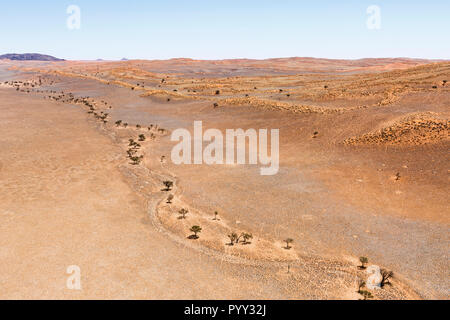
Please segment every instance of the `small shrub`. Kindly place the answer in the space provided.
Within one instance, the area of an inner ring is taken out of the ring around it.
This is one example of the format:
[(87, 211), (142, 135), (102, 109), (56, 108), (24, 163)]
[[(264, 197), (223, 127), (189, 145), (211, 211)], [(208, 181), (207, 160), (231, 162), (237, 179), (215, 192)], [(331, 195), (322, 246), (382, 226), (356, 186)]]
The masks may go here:
[(187, 209), (181, 208), (183, 209), (180, 209), (178, 213), (180, 214), (179, 220), (180, 219), (186, 219), (186, 215), (187, 215), (189, 211)]
[(250, 244), (249, 240), (253, 239), (253, 238), (252, 234), (246, 233), (242, 233), (241, 237), (243, 238), (243, 243), (244, 245), (249, 244)]
[(290, 243), (291, 245), (294, 241), (293, 239), (289, 238), (285, 239), (284, 242), (286, 242), (286, 246), (285, 249), (287, 250), (291, 249)]
[(134, 156), (130, 157), (131, 160), (132, 161), (132, 165), (139, 165), (143, 158), (143, 156)]
[(173, 186), (173, 182), (171, 181), (164, 181), (163, 184), (165, 185), (166, 189), (163, 191), (169, 191), (171, 190)]
[(361, 266), (359, 266), (359, 269), (366, 269), (366, 266), (365, 266), (368, 262), (368, 258), (366, 257), (360, 257), (359, 260), (361, 262)]
[(366, 285), (366, 282), (364, 280), (360, 279), (358, 281), (358, 288), (357, 293), (361, 293), (362, 292), (362, 288)]
[(232, 232), (232, 233), (228, 235), (228, 236), (230, 240), (230, 241), (229, 245), (233, 246), (236, 242), (237, 244), (239, 240), (239, 236), (236, 233)]

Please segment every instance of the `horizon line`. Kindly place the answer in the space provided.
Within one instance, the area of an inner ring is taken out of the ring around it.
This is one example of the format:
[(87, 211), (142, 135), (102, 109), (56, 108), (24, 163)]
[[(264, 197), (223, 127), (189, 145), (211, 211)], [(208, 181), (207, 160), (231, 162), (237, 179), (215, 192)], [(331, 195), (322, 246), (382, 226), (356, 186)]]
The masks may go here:
[[(27, 52), (23, 53), (8, 53), (0, 54), (0, 56), (9, 55), (21, 55), (34, 54), (47, 56), (63, 60), (58, 62), (71, 61), (102, 62), (103, 61), (107, 62), (128, 61), (160, 61), (181, 60), (204, 61), (224, 61), (241, 60), (260, 61), (280, 59), (304, 59), (327, 60), (333, 60), (337, 61), (339, 60), (350, 61), (392, 59), (418, 60), (435, 61), (450, 61), (450, 58), (423, 58), (417, 57), (397, 56), (371, 57), (349, 58), (333, 58), (325, 57), (303, 56), (284, 56), (261, 58), (231, 57), (233, 58), (211, 58), (179, 57), (174, 57), (161, 59), (155, 58), (130, 58), (124, 57), (116, 59), (99, 58), (95, 59), (73, 59), (61, 58), (48, 54), (43, 54), (35, 52)], [(5, 59), (3, 60), (20, 61), (28, 61), (26, 60), (17, 60)]]

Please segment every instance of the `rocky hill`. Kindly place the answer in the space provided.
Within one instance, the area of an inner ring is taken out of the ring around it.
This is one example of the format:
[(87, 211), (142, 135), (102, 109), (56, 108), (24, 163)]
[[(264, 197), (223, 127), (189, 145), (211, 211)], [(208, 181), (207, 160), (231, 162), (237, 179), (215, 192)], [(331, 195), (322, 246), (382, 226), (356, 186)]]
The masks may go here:
[(20, 61), (64, 61), (64, 59), (59, 59), (52, 56), (34, 53), (26, 53), (24, 54), (10, 54), (0, 55), (0, 60), (4, 59)]

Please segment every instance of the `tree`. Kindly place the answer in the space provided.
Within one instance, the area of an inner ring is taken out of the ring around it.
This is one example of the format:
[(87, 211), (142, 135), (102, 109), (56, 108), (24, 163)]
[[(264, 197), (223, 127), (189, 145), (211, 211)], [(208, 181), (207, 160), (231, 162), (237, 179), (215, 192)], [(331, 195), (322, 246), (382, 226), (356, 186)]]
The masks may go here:
[(360, 279), (358, 281), (358, 291), (356, 292), (360, 293), (363, 291), (361, 290), (366, 284), (366, 282), (364, 280)]
[(232, 233), (228, 235), (229, 239), (230, 239), (230, 244), (228, 244), (232, 246), (239, 241), (239, 239), (238, 235), (234, 232), (232, 232)]
[(119, 120), (115, 122), (116, 126), (118, 127), (122, 124), (122, 120)]
[(373, 296), (370, 292), (366, 290), (361, 290), (363, 291), (359, 292), (363, 297), (364, 299), (362, 300), (367, 300), (373, 298)]
[(179, 219), (186, 219), (186, 215), (187, 215), (189, 211), (186, 209), (183, 208), (179, 210), (179, 213), (180, 215)]
[(218, 220), (217, 215), (218, 217), (218, 213), (216, 210), (214, 213), (214, 219), (212, 220)]
[(143, 156), (134, 156), (130, 157), (130, 158), (132, 162), (132, 165), (140, 165), (138, 164), (142, 161), (143, 157)]
[(145, 135), (144, 134), (140, 134), (139, 137), (139, 141), (145, 141), (146, 139)]
[(134, 155), (138, 152), (134, 149), (131, 148), (127, 150), (127, 153), (130, 158), (134, 156)]
[(220, 90), (216, 90), (215, 94), (218, 95), (220, 95)]
[(249, 244), (251, 242), (247, 241), (254, 238), (253, 237), (252, 234), (246, 233), (242, 233), (243, 242), (244, 246), (245, 244)]
[(124, 123), (123, 126), (126, 128), (128, 125), (128, 123)]
[(286, 242), (286, 246), (285, 249), (290, 250), (288, 249), (292, 249), (291, 248), (290, 244), (294, 242), (294, 240), (290, 238), (288, 238), (283, 241)]
[(366, 265), (368, 262), (368, 258), (366, 257), (360, 257), (359, 259), (361, 263), (361, 266), (358, 267), (361, 269), (366, 269), (365, 263)]
[(195, 234), (189, 237), (191, 239), (197, 239), (199, 238), (197, 234), (201, 232), (202, 230), (203, 229), (199, 226), (195, 225), (190, 228), (190, 231), (194, 233)]
[(385, 269), (381, 269), (381, 277), (382, 275), (381, 287), (382, 287), (387, 284), (391, 284), (390, 281), (394, 274), (392, 271), (389, 271)]
[(165, 185), (166, 189), (163, 190), (165, 191), (169, 191), (171, 190), (173, 186), (173, 182), (171, 181), (164, 181), (163, 184)]
[(136, 127), (138, 129), (142, 128), (141, 127), (141, 125), (137, 124)]
[(173, 199), (174, 199), (174, 196), (171, 194), (170, 194), (167, 199), (167, 203), (170, 204), (171, 204)]

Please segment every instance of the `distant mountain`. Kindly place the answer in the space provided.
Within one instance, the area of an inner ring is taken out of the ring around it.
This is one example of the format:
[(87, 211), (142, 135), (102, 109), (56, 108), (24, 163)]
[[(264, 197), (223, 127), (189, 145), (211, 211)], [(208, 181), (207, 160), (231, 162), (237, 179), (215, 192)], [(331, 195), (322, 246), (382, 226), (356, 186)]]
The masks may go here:
[(122, 58), (121, 61), (128, 61), (130, 60), (126, 58)]
[(27, 53), (23, 54), (10, 54), (0, 55), (0, 60), (4, 59), (20, 61), (66, 61), (63, 59), (59, 59), (52, 56), (39, 54), (35, 53)]

